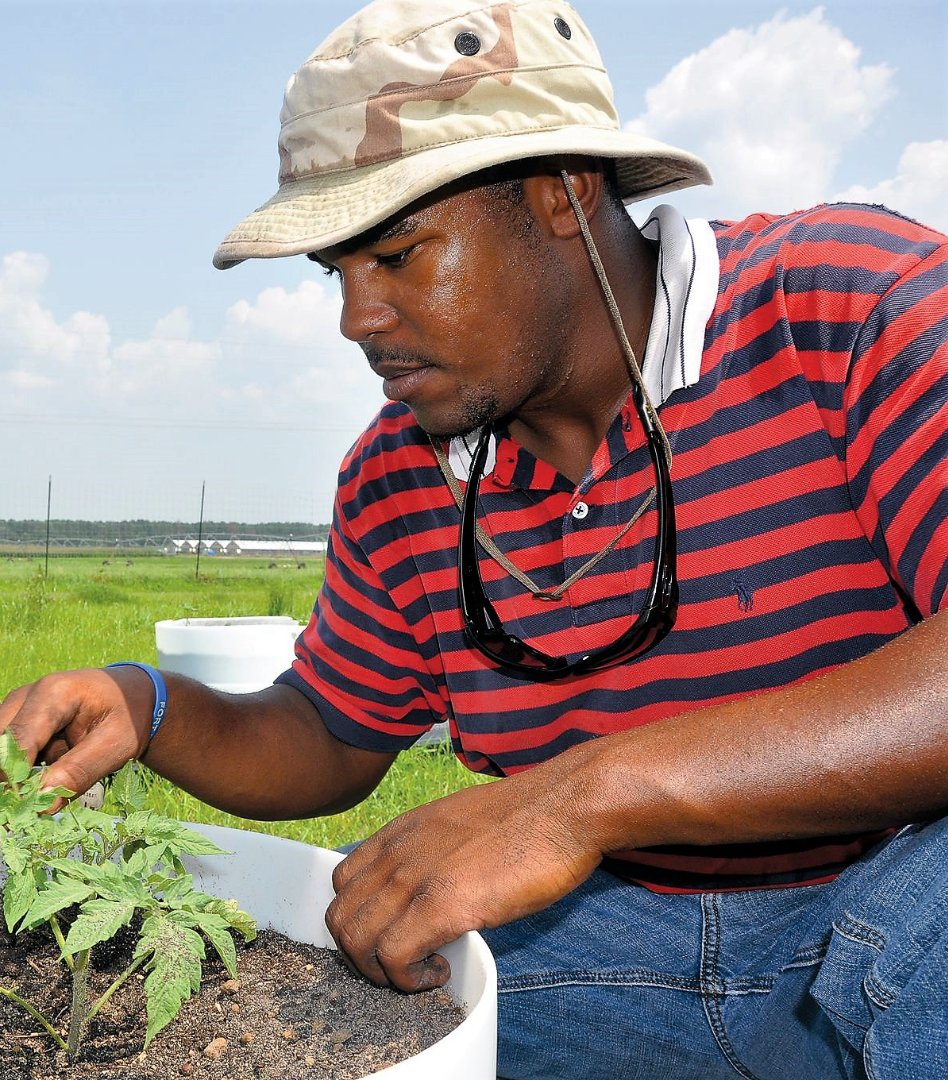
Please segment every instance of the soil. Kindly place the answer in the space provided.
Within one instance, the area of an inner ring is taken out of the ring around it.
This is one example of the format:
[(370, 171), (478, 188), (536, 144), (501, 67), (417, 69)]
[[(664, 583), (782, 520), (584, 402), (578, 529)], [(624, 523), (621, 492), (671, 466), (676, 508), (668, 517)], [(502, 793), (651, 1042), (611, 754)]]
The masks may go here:
[[(464, 1019), (463, 1010), (442, 990), (410, 995), (378, 988), (350, 972), (334, 951), (295, 942), (274, 931), (264, 929), (253, 943), (238, 945), (238, 980), (231, 980), (215, 956), (205, 962), (201, 989), (143, 1053), (145, 1022), (142, 975), (133, 976), (91, 1023), (77, 1061), (69, 1065), (46, 1032), (18, 1005), (0, 997), (0, 1060), (5, 1080), (173, 1080), (181, 1075), (199, 1080), (349, 1080), (364, 1077), (415, 1054), (439, 1040)], [(17, 992), (38, 1007), (64, 1033), (67, 1025), (71, 983), (46, 928), (13, 938), (0, 930), (0, 986), (16, 986)], [(126, 965), (134, 942), (130, 931), (92, 950), (91, 992), (103, 991)]]

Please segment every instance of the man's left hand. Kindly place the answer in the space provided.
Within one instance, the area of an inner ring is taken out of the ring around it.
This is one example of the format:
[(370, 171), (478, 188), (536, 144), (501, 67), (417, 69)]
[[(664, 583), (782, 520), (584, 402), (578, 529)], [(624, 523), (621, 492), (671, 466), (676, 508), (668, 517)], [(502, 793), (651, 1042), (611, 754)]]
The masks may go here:
[(601, 852), (579, 826), (581, 809), (551, 774), (561, 772), (552, 762), (496, 782), (466, 789), (403, 814), (369, 838), (337, 866), (332, 880), (337, 894), (326, 913), (327, 926), (345, 958), (373, 983), (414, 992), (445, 984), (450, 974), (449, 965), (436, 951), (469, 930), (497, 926), (545, 908), (579, 885), (599, 864)]

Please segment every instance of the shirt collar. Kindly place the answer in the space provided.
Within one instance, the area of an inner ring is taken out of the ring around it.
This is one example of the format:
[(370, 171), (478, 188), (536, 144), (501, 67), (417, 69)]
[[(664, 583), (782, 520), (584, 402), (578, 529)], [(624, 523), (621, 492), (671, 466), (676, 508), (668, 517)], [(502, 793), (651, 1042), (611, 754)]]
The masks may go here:
[(719, 286), (720, 262), (713, 233), (707, 221), (700, 219), (686, 219), (671, 205), (663, 204), (654, 208), (641, 230), (645, 238), (657, 244), (658, 256), (655, 304), (642, 366), (643, 375), (650, 397), (657, 408), (675, 391), (696, 383), (700, 375), (705, 329), (713, 311)]

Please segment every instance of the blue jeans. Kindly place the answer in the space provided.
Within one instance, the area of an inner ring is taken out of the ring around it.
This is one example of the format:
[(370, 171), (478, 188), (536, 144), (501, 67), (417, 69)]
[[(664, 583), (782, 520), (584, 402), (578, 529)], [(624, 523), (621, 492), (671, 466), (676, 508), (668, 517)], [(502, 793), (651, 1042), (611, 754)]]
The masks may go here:
[(680, 896), (655, 894), (599, 870), (578, 889), (547, 910), (483, 934), (496, 957), (499, 977), (499, 1075), (512, 1080), (713, 1080), (738, 1076), (751, 1080), (945, 1080), (948, 1076), (948, 818), (929, 825), (909, 827), (826, 885), (758, 891)]

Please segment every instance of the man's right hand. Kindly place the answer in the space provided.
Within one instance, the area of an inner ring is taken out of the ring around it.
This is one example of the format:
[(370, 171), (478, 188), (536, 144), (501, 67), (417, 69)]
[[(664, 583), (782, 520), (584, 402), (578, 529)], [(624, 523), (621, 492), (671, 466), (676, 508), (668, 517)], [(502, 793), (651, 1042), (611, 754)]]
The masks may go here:
[(0, 704), (0, 731), (9, 728), (31, 761), (50, 765), (44, 780), (47, 787), (62, 786), (81, 795), (103, 777), (116, 771), (129, 760), (142, 755), (148, 747), (148, 735), (154, 702), (154, 689), (146, 674), (134, 668), (86, 669), (47, 675), (35, 682), (12, 691)]
[(227, 694), (180, 675), (166, 673), (169, 699), (164, 724), (149, 744), (149, 734), (155, 703), (155, 690), (147, 674), (134, 667), (124, 667), (85, 669), (46, 676), (9, 694), (0, 706), (0, 730), (9, 727), (31, 760), (49, 765), (44, 783), (81, 793), (134, 757), (206, 803), (243, 817), (270, 820), (307, 817), (347, 809), (373, 791), (391, 764), (396, 754), (358, 749), (335, 738), (326, 728), (315, 706), (298, 690), (278, 684), (248, 694)]

